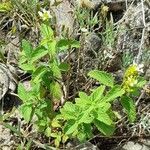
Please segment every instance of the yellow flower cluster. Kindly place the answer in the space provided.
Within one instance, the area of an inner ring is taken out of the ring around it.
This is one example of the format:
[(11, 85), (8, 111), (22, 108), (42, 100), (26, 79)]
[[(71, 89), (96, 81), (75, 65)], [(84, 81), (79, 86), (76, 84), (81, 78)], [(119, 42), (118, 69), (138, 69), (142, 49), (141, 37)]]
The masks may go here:
[(134, 91), (133, 90), (133, 88), (137, 83), (138, 82), (137, 79), (139, 72), (143, 72), (142, 67), (143, 69), (143, 65), (132, 64), (132, 65), (128, 67), (124, 75), (123, 82), (123, 84), (122, 84), (125, 91), (130, 92)]

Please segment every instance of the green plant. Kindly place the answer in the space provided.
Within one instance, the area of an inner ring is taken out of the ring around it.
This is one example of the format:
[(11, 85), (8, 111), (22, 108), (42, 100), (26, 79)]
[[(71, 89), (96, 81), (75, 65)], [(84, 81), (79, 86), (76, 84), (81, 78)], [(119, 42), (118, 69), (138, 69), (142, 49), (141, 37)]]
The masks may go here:
[[(73, 47), (79, 47), (79, 42), (71, 39), (66, 39), (56, 40), (53, 31), (49, 26), (46, 21), (40, 26), (41, 34), (42, 38), (40, 44), (34, 49), (29, 42), (25, 40), (22, 41), (22, 51), (20, 57), (19, 66), (25, 71), (31, 74), (32, 78), (30, 82), (31, 84), (31, 89), (26, 89), (21, 82), (18, 86), (18, 94), (23, 103), (20, 107), (20, 111), (26, 122), (31, 122), (38, 130), (38, 131), (43, 133), (49, 137), (55, 137), (55, 145), (58, 146), (61, 140), (61, 133), (58, 131), (57, 133), (53, 133), (53, 129), (55, 130), (56, 123), (54, 118), (58, 115), (54, 110), (55, 103), (59, 103), (63, 96), (63, 92), (61, 86), (61, 81), (62, 77), (61, 72), (67, 71), (69, 68), (69, 64), (65, 63), (61, 63), (58, 58), (58, 54), (63, 51)], [(42, 61), (45, 59), (45, 62)]]
[(86, 8), (77, 8), (75, 12), (76, 18), (77, 21), (81, 30), (83, 29), (87, 29), (89, 32), (93, 32), (93, 31), (95, 27), (95, 25), (101, 24), (100, 23), (100, 21), (98, 17), (98, 12), (94, 14), (94, 13), (93, 11)]
[[(66, 102), (64, 106), (60, 111), (61, 111), (62, 118), (67, 121), (66, 122), (64, 127), (64, 131), (69, 137), (69, 135), (74, 137), (75, 136), (81, 141), (83, 141), (92, 136), (92, 133), (93, 125), (96, 126), (99, 131), (105, 135), (108, 136), (112, 135), (115, 129), (115, 116), (116, 112), (112, 110), (111, 104), (117, 99), (119, 99), (124, 109), (128, 116), (130, 122), (134, 122), (136, 118), (136, 109), (135, 104), (131, 97), (131, 93), (127, 92), (126, 91), (122, 85), (116, 85), (114, 82), (114, 78), (109, 74), (105, 72), (96, 70), (92, 70), (94, 71), (90, 71), (88, 75), (93, 78), (99, 81), (101, 85), (92, 91), (92, 92), (89, 96), (85, 93), (83, 92), (79, 92), (79, 98), (76, 98), (75, 103), (70, 102)], [(141, 82), (139, 82), (135, 84), (137, 85)], [(140, 85), (143, 86), (143, 84)]]
[[(89, 96), (84, 92), (79, 92), (79, 98), (75, 98), (75, 102), (66, 102), (62, 108), (56, 112), (54, 108), (56, 103), (60, 103), (60, 101), (63, 97), (63, 93), (61, 85), (62, 76), (62, 72), (69, 70), (69, 64), (63, 62), (61, 63), (58, 58), (59, 53), (66, 50), (74, 47), (79, 49), (79, 42), (75, 40), (71, 39), (66, 39), (56, 40), (52, 29), (49, 27), (47, 19), (49, 19), (48, 17), (40, 27), (40, 29), (42, 38), (38, 46), (33, 48), (29, 41), (23, 40), (22, 43), (22, 50), (19, 63), (20, 68), (27, 72), (31, 74), (31, 89), (26, 89), (22, 83), (19, 83), (18, 90), (18, 94), (23, 103), (20, 107), (20, 111), (23, 117), (27, 123), (32, 123), (34, 128), (35, 126), (39, 132), (44, 133), (48, 137), (54, 138), (55, 146), (59, 147), (60, 143), (65, 143), (69, 136), (73, 138), (73, 137), (77, 137), (80, 141), (84, 141), (88, 138), (92, 137), (92, 132), (95, 127), (102, 133), (107, 136), (112, 135), (115, 130), (115, 122), (117, 118), (116, 113), (112, 108), (112, 103), (117, 99), (119, 99), (124, 109), (128, 116), (130, 122), (134, 122), (136, 117), (136, 109), (134, 101), (132, 99), (134, 91), (135, 92), (146, 83), (141, 79), (138, 73), (140, 68), (135, 64), (130, 66), (126, 71), (123, 79), (123, 83), (120, 85), (115, 84), (114, 77), (110, 74), (102, 71), (94, 70), (90, 71), (88, 75), (92, 78), (98, 80), (100, 84), (100, 86), (92, 90), (91, 94)], [(131, 77), (133, 79), (130, 82)]]
[[(83, 92), (79, 92), (79, 98), (76, 98), (75, 103), (67, 102), (61, 110), (62, 117), (67, 121), (65, 125), (64, 130), (67, 135), (70, 135), (77, 136), (80, 141), (84, 141), (86, 139), (91, 137), (92, 135), (92, 130), (93, 124), (96, 126), (99, 131), (108, 136), (112, 134), (114, 132), (115, 128), (115, 124), (112, 118), (113, 111), (112, 111), (111, 107), (111, 103), (118, 97), (122, 96), (125, 92), (119, 85), (114, 85), (114, 79), (111, 75), (101, 71), (94, 70), (89, 73), (89, 76), (100, 81), (103, 85), (100, 86), (92, 91), (92, 92), (89, 96), (85, 93)], [(110, 89), (110, 90), (106, 92), (106, 89), (107, 85)]]
[(109, 49), (113, 49), (115, 46), (115, 39), (117, 35), (117, 31), (115, 31), (115, 28), (112, 21), (110, 21), (106, 20), (106, 26), (104, 32), (102, 34), (104, 45), (106, 47)]
[(132, 53), (128, 51), (124, 52), (123, 51), (122, 62), (122, 66), (125, 70), (131, 63), (132, 65), (133, 59), (134, 58)]

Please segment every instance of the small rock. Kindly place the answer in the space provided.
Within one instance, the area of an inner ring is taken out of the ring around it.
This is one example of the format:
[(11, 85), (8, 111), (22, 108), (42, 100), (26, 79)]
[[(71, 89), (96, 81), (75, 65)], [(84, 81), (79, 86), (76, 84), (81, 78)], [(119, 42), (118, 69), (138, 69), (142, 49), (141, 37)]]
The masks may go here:
[(61, 36), (63, 33), (62, 29), (63, 31), (63, 27), (67, 33), (67, 30), (70, 37), (71, 35), (71, 38), (74, 31), (74, 24), (73, 9), (72, 10), (71, 5), (69, 1), (67, 0), (62, 0), (62, 2), (60, 2), (56, 7), (55, 4), (52, 8), (53, 12), (54, 12), (56, 19), (56, 32), (58, 37), (62, 37)]
[(123, 146), (121, 150), (149, 150), (150, 148), (147, 146), (143, 144), (136, 143), (132, 141), (129, 141), (128, 143)]

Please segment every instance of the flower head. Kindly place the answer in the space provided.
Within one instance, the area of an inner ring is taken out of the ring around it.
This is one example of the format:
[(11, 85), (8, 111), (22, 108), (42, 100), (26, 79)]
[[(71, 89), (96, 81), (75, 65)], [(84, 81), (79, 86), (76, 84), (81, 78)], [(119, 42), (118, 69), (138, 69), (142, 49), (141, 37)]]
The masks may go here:
[(49, 19), (53, 17), (51, 15), (49, 10), (48, 12), (46, 9), (42, 9), (44, 10), (38, 12), (39, 15), (42, 19), (44, 21)]
[(123, 82), (123, 87), (125, 90), (129, 92), (132, 91), (133, 87), (135, 87), (138, 82), (137, 78), (138, 79), (139, 72), (140, 74), (142, 72), (143, 74), (143, 69), (144, 65), (143, 64), (139, 64), (133, 63), (133, 64), (129, 66), (125, 72)]

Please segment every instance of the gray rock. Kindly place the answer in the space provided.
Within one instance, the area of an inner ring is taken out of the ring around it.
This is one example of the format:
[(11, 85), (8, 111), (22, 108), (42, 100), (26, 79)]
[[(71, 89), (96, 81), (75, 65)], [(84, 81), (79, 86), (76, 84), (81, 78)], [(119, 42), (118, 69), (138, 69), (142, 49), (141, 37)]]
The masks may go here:
[(150, 147), (147, 146), (143, 144), (136, 143), (132, 141), (129, 141), (128, 143), (123, 146), (121, 150), (150, 150)]
[(5, 64), (0, 63), (0, 100), (3, 98), (6, 93), (6, 92), (10, 90), (10, 91), (14, 92), (16, 88), (17, 80), (14, 76), (13, 74)]
[(92, 33), (88, 34), (86, 37), (85, 35), (85, 39), (82, 53), (84, 53), (81, 55), (85, 56), (83, 58), (83, 72), (87, 72), (92, 69), (96, 69), (98, 66), (100, 60), (99, 59), (98, 55), (101, 47), (102, 41), (102, 39), (95, 33)]
[(56, 7), (55, 5), (51, 8), (55, 15), (56, 19), (56, 31), (59, 38), (63, 33), (63, 31), (64, 29), (67, 33), (68, 31), (69, 36), (73, 36), (72, 35), (74, 32), (74, 24), (73, 9), (72, 10), (71, 5), (69, 1), (67, 0), (62, 0), (62, 2), (60, 2)]
[(70, 150), (98, 150), (98, 147), (89, 142), (84, 142), (86, 143), (80, 144), (72, 148), (71, 147), (67, 149)]
[[(149, 39), (149, 34), (148, 28), (145, 28), (144, 26), (143, 19), (142, 5), (141, 3), (137, 3), (130, 6), (126, 12), (123, 17), (118, 23), (118, 27), (120, 28), (118, 33), (118, 37), (116, 47), (118, 51), (124, 52), (128, 52), (133, 55), (135, 61), (138, 55), (139, 51), (139, 49), (142, 49), (142, 54), (143, 52), (143, 50), (148, 48), (149, 47), (145, 45), (145, 41)], [(149, 26), (150, 15), (150, 11), (149, 6), (145, 3), (144, 2), (145, 19), (145, 23), (147, 27)], [(144, 27), (145, 29), (146, 29), (144, 35), (144, 41), (142, 47), (141, 45), (141, 41)], [(141, 58), (141, 56), (139, 57)], [(139, 60), (141, 61), (141, 59)]]

